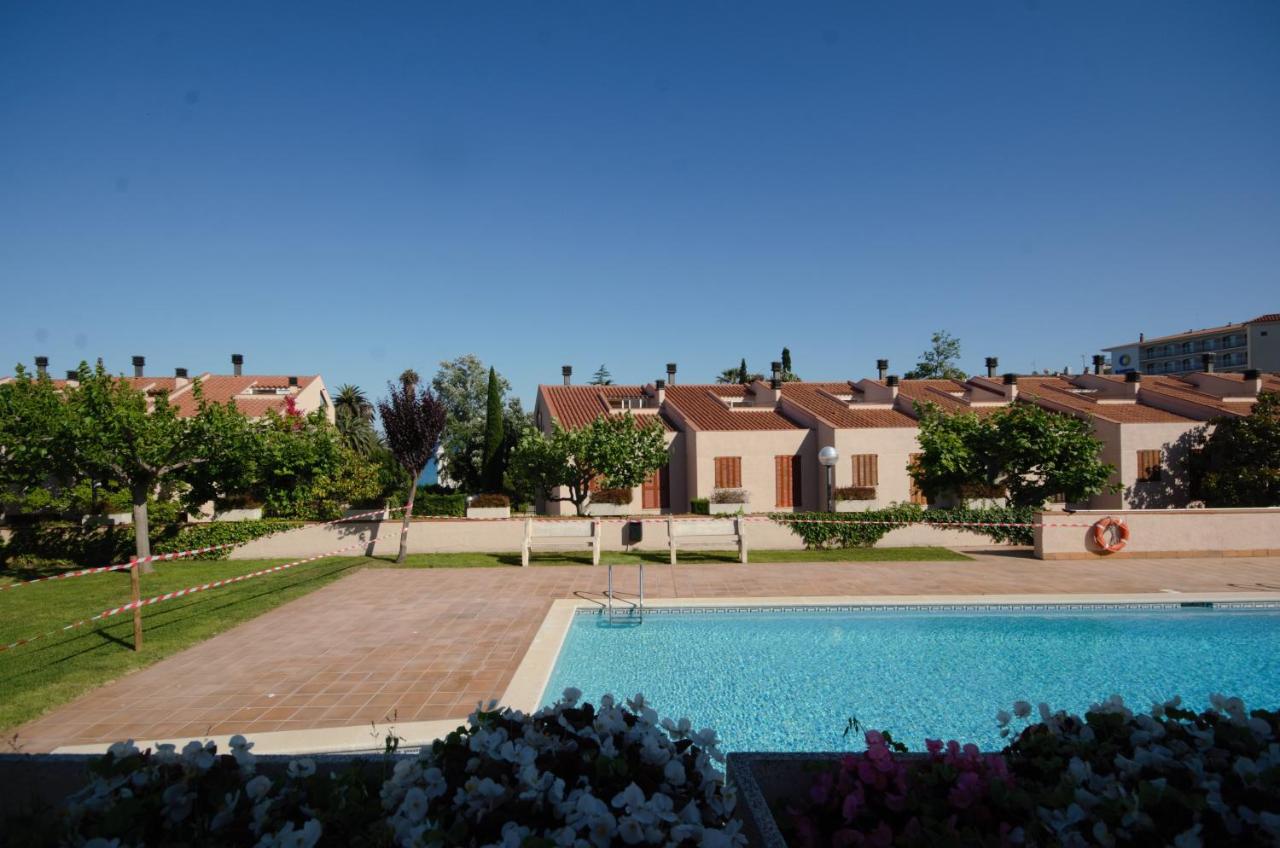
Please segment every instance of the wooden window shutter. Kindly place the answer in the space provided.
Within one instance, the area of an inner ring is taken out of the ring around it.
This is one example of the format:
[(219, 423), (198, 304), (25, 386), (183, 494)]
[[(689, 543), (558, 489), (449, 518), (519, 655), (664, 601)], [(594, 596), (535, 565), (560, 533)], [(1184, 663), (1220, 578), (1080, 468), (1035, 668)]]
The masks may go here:
[(803, 503), (801, 471), (801, 457), (797, 455), (777, 455), (775, 459), (775, 502), (777, 507), (796, 507)]
[(1157, 482), (1161, 481), (1162, 461), (1162, 453), (1160, 449), (1154, 450), (1141, 450), (1137, 452), (1137, 482)]
[(715, 465), (715, 488), (741, 488), (741, 457), (716, 457), (714, 461)]
[(919, 460), (923, 454), (921, 453), (914, 453), (909, 455), (908, 472), (908, 477), (910, 485), (910, 502), (914, 504), (923, 505), (927, 505), (928, 501), (924, 493), (919, 487), (914, 477), (910, 476), (909, 471)]
[(642, 508), (647, 509), (656, 509), (661, 507), (661, 490), (659, 477), (661, 471), (655, 471), (642, 482)]
[(878, 454), (855, 454), (851, 456), (853, 471), (853, 487), (874, 487), (878, 485)]

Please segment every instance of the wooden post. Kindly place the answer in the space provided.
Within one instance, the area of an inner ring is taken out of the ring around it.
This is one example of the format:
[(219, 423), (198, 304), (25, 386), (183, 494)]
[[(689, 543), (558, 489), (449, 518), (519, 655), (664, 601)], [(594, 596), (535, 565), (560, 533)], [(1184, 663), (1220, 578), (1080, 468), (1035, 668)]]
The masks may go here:
[(140, 604), (140, 567), (136, 557), (131, 559), (130, 573), (131, 577), (131, 590), (133, 606), (133, 616), (134, 648), (135, 652), (141, 650), (143, 641), (142, 620), (142, 612)]

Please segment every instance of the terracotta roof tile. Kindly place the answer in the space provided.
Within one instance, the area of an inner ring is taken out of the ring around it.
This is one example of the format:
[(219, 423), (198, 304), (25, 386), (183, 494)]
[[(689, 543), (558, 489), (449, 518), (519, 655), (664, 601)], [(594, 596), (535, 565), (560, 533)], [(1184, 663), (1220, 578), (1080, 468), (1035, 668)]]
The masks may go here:
[[(600, 416), (611, 412), (609, 399), (644, 396), (646, 387), (638, 385), (623, 385), (599, 386), (586, 384), (566, 386), (560, 385), (539, 385), (539, 392), (546, 398), (551, 416), (565, 428), (572, 429), (585, 426)], [(665, 430), (671, 431), (675, 429), (662, 414), (657, 416)], [(641, 420), (648, 418), (648, 413), (637, 413), (635, 417)]]
[(738, 385), (714, 384), (710, 385), (682, 385), (670, 387), (666, 390), (666, 400), (697, 429), (713, 431), (774, 430), (803, 429), (799, 425), (774, 408), (746, 408), (729, 409), (719, 398), (745, 398), (748, 387)]
[(782, 392), (784, 398), (811, 412), (835, 427), (842, 428), (869, 428), (914, 427), (917, 423), (912, 417), (896, 409), (886, 408), (859, 409), (857, 404), (848, 404), (831, 395), (848, 393), (856, 396), (862, 393), (849, 384), (813, 383), (785, 383)]
[[(1181, 415), (1141, 402), (1141, 396), (1135, 403), (1099, 403), (1096, 395), (1079, 393), (1080, 387), (1061, 377), (1024, 377), (1019, 379), (1019, 398), (1032, 400), (1041, 399), (1048, 404), (1054, 404), (1082, 412), (1097, 418), (1118, 423), (1176, 423), (1193, 424), (1201, 420)], [(1117, 378), (1114, 382), (1123, 382)]]

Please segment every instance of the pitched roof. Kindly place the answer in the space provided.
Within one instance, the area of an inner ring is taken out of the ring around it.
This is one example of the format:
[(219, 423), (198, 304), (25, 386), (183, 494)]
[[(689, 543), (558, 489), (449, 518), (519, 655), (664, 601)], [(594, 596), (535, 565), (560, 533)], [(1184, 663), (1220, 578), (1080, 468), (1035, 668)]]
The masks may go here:
[(739, 385), (716, 384), (712, 385), (683, 385), (668, 387), (666, 391), (666, 402), (672, 406), (696, 429), (714, 431), (777, 430), (803, 429), (800, 425), (790, 419), (773, 407), (738, 407), (731, 409), (721, 399), (741, 399), (746, 397), (748, 387)]
[[(545, 397), (552, 418), (569, 430), (585, 426), (603, 414), (610, 414), (613, 410), (609, 403), (610, 399), (645, 397), (646, 387), (638, 385), (619, 385), (601, 386), (586, 384), (582, 385), (540, 385), (539, 392)], [(663, 414), (656, 414), (664, 429), (670, 431), (675, 429)], [(638, 413), (636, 419), (648, 418), (646, 413)]]
[[(1184, 416), (1142, 402), (1141, 392), (1135, 402), (1101, 403), (1098, 395), (1082, 393), (1081, 388), (1065, 378), (1051, 377), (1024, 377), (1019, 379), (1019, 398), (1034, 400), (1042, 400), (1051, 405), (1061, 406), (1104, 420), (1122, 424), (1133, 423), (1171, 423), (1192, 424), (1203, 419)], [(1122, 383), (1122, 379), (1110, 379), (1111, 382)]]
[(914, 418), (894, 408), (859, 408), (857, 403), (846, 403), (834, 395), (849, 393), (855, 397), (864, 394), (850, 383), (813, 383), (792, 382), (783, 384), (782, 391), (783, 398), (814, 414), (829, 424), (838, 428), (868, 428), (913, 427), (917, 425)]
[[(237, 408), (250, 417), (262, 415), (271, 409), (283, 412), (288, 394), (254, 394), (254, 390), (279, 389), (288, 389), (289, 376), (269, 375), (207, 375), (198, 376), (205, 401), (220, 403), (234, 402)], [(196, 398), (189, 384), (172, 396), (170, 400), (181, 415), (193, 415), (197, 408)], [(304, 389), (317, 379), (319, 375), (297, 376), (299, 392)]]
[[(971, 413), (982, 417), (992, 414), (1004, 405), (1004, 393), (976, 381), (964, 381), (948, 379), (922, 379), (918, 380), (902, 380), (899, 387), (899, 395), (915, 403), (933, 403), (944, 411), (952, 413)], [(967, 401), (986, 405), (973, 405)]]

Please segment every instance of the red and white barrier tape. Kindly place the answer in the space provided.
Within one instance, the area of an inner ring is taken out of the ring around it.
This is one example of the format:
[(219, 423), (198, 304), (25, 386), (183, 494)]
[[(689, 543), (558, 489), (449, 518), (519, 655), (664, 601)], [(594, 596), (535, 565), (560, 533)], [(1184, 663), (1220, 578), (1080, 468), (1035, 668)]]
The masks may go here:
[[(135, 560), (112, 565), (82, 569), (0, 586), (0, 592), (40, 583), (131, 568)], [(168, 561), (235, 547), (245, 543), (240, 541), (194, 549), (153, 555), (136, 559), (136, 563), (141, 565), (153, 562)], [(401, 511), (405, 507), (395, 507), (388, 510), (381, 509), (329, 521), (316, 526), (325, 527), (352, 521), (357, 521), (370, 516)]]
[(298, 565), (305, 564), (356, 548), (374, 545), (389, 534), (379, 536), (348, 545), (320, 554), (250, 573), (173, 591), (106, 610), (93, 616), (38, 635), (22, 639), (12, 643), (0, 645), (0, 653), (6, 652), (42, 639), (138, 608), (185, 596), (258, 577), (283, 571)]

